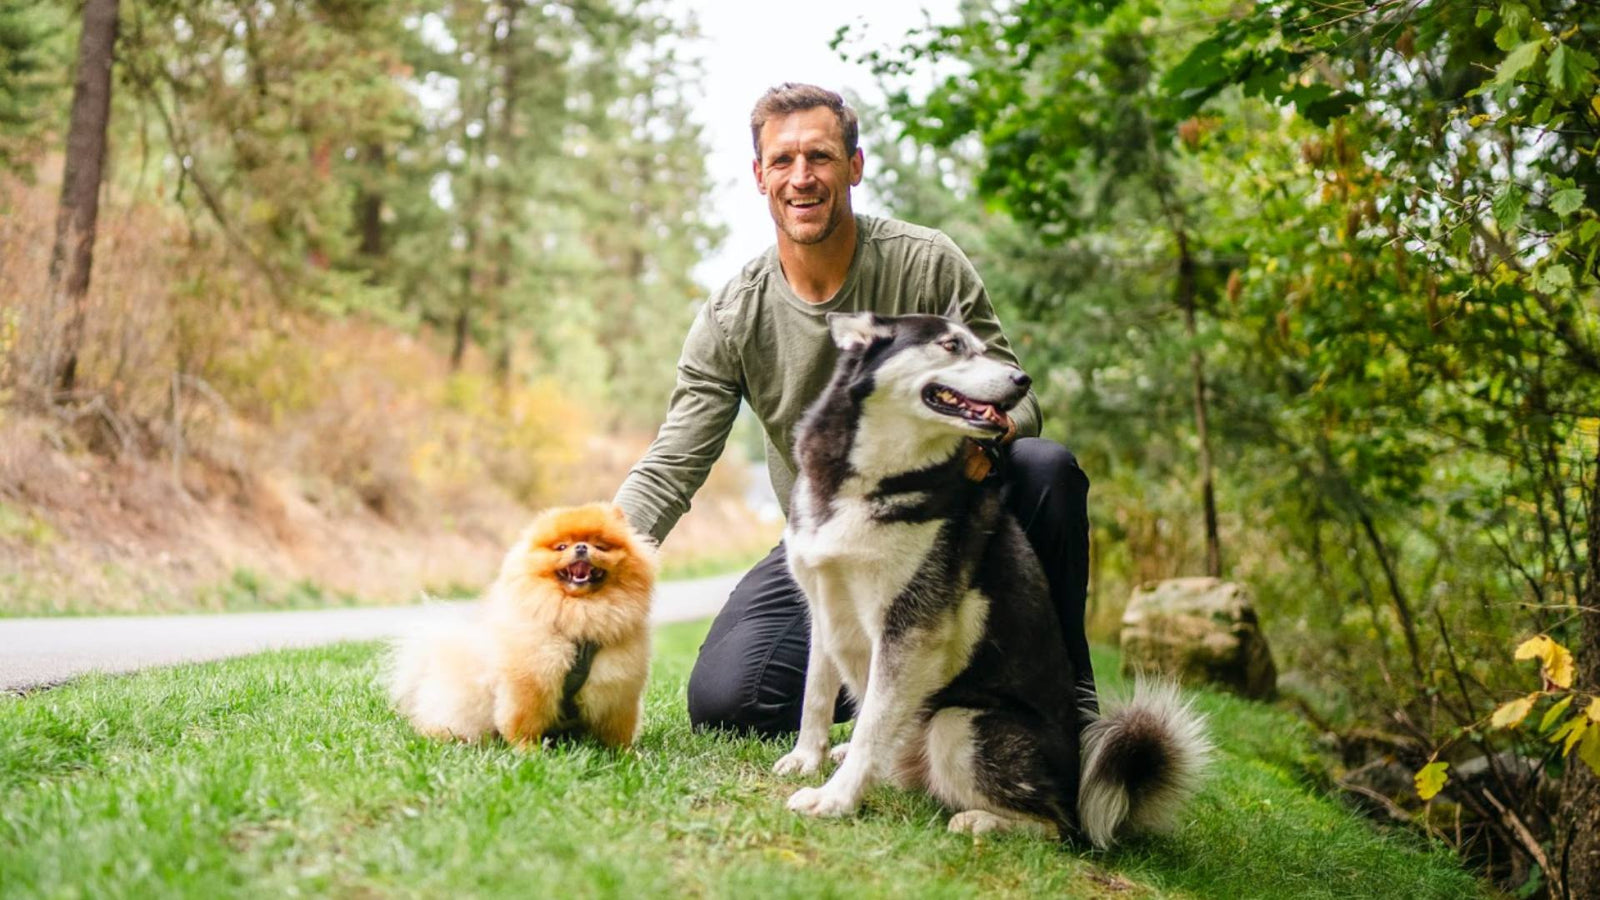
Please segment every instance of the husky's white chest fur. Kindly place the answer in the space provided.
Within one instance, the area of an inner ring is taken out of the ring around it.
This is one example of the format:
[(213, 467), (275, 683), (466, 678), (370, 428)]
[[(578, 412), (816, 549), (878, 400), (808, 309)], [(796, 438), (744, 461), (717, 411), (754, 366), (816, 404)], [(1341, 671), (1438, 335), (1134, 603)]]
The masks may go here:
[[(888, 605), (907, 590), (935, 545), (942, 522), (886, 522), (874, 514), (883, 504), (868, 498), (862, 478), (848, 480), (832, 501), (829, 516), (820, 520), (809, 514), (796, 515), (785, 535), (790, 570), (807, 597), (817, 624), (829, 634), (829, 651), (849, 687), (858, 695), (864, 686), (873, 645), (881, 639)], [(803, 478), (796, 488), (794, 510), (812, 510), (809, 486)]]

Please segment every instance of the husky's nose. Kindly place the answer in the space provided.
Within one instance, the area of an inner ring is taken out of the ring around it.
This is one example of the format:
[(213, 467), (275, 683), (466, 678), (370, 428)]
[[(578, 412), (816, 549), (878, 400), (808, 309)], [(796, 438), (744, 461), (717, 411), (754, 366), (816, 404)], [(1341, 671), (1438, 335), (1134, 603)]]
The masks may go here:
[(1015, 386), (1026, 389), (1031, 385), (1031, 377), (1019, 369), (1014, 372), (1011, 376), (1011, 380)]

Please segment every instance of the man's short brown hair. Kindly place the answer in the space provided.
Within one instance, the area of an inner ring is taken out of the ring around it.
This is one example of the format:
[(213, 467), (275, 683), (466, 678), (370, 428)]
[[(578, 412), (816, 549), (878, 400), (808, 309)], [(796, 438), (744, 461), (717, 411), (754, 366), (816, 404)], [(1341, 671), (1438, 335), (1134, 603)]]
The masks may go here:
[(762, 127), (770, 118), (788, 115), (818, 107), (828, 108), (838, 119), (843, 136), (847, 157), (853, 157), (858, 149), (859, 126), (857, 114), (838, 93), (810, 84), (786, 82), (768, 90), (756, 103), (750, 118), (753, 144), (758, 160), (761, 154), (760, 139)]

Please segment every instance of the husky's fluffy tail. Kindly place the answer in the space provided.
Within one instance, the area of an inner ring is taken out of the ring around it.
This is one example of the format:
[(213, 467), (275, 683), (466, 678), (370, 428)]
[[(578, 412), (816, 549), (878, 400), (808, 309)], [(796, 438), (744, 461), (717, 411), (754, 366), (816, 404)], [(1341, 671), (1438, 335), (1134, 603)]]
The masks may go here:
[(1197, 788), (1213, 748), (1207, 736), (1204, 717), (1181, 698), (1175, 683), (1138, 681), (1131, 701), (1113, 705), (1086, 727), (1082, 735), (1083, 763), (1078, 805), (1081, 827), (1095, 847), (1105, 849), (1125, 825), (1149, 831), (1166, 831)]

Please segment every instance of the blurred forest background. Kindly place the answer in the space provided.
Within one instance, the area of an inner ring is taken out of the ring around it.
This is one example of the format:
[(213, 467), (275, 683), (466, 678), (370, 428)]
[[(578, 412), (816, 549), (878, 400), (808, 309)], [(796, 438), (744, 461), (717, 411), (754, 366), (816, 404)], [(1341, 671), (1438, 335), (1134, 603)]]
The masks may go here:
[[(1152, 578), (1211, 573), (1251, 585), (1278, 661), (1282, 694), (1327, 736), (1335, 782), (1390, 826), (1423, 828), (1523, 895), (1600, 896), (1600, 786), (1578, 759), (1600, 762), (1600, 330), (1599, 9), (1581, 0), (1034, 1), (964, 4), (962, 18), (876, 47), (841, 28), (837, 50), (872, 66), (889, 102), (863, 112), (869, 182), (897, 216), (947, 230), (978, 265), (1045, 406), (1047, 434), (1074, 448), (1093, 479), (1092, 633), (1111, 641), (1129, 589)], [(693, 21), (665, 2), (147, 0), (138, 4), (0, 1), (0, 540), (4, 612), (44, 612), (92, 595), (91, 608), (226, 605), (233, 594), (388, 593), (473, 580), (529, 506), (609, 495), (659, 420), (683, 329), (707, 290), (690, 273), (721, 237), (707, 213), (706, 145), (691, 116), (697, 82)], [(743, 468), (716, 476), (680, 554), (744, 559), (776, 534), (742, 504)], [(87, 61), (109, 73), (104, 173), (84, 181), (77, 136)], [(87, 198), (98, 197), (92, 270), (75, 255)], [(118, 38), (95, 51), (82, 24), (110, 15)]]

